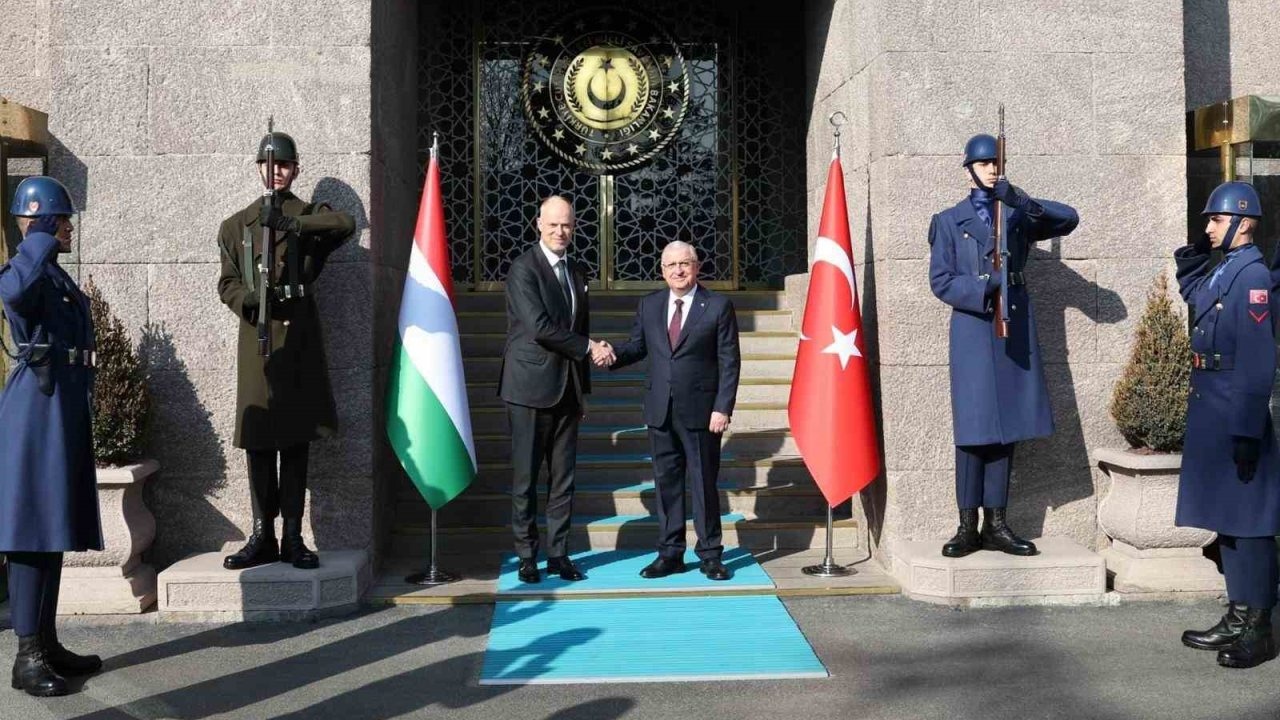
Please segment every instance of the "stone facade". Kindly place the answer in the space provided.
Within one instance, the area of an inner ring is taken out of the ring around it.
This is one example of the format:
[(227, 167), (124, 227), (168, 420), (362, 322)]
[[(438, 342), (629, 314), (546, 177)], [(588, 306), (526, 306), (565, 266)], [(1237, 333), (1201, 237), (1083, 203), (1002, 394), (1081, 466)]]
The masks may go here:
[[(954, 527), (950, 414), (945, 402), (920, 402), (947, 397), (947, 308), (928, 291), (926, 231), (931, 214), (965, 195), (958, 153), (967, 136), (994, 128), (997, 101), (1007, 105), (1011, 177), (1034, 194), (1074, 204), (1084, 220), (1075, 235), (1036, 250), (1029, 270), (1058, 428), (1053, 438), (1020, 447), (1010, 518), (1027, 535), (1055, 534), (1097, 548), (1096, 501), (1100, 476), (1090, 468), (1090, 450), (1120, 443), (1106, 409), (1148, 286), (1185, 236), (1185, 109), (1247, 92), (1275, 92), (1280, 58), (1265, 51), (1278, 21), (1263, 0), (1224, 3), (1201, 0), (1131, 2), (830, 0), (804, 4), (808, 55), (805, 103), (810, 223), (815, 230), (830, 154), (829, 112), (844, 111), (843, 154), (864, 314), (880, 406), (886, 473), (854, 511), (869, 521), (884, 561), (896, 542), (944, 538)], [(0, 0), (0, 94), (49, 112), (55, 142), (53, 172), (68, 182), (84, 210), (75, 269), (99, 284), (126, 326), (137, 332), (150, 363), (157, 416), (152, 450), (163, 469), (147, 490), (159, 526), (151, 560), (160, 568), (188, 554), (239, 543), (250, 517), (243, 455), (232, 446), (235, 320), (216, 297), (218, 222), (258, 194), (251, 155), (269, 114), (299, 141), (304, 163), (299, 188), (356, 215), (360, 233), (327, 268), (319, 290), (342, 433), (313, 447), (309, 532), (325, 548), (376, 549), (389, 499), (380, 480), (398, 472), (381, 431), (381, 398), (418, 192), (416, 64), (420, 12), (431, 12), (431, 3), (338, 0), (266, 2)], [(792, 297), (803, 297), (804, 278), (795, 278)]]

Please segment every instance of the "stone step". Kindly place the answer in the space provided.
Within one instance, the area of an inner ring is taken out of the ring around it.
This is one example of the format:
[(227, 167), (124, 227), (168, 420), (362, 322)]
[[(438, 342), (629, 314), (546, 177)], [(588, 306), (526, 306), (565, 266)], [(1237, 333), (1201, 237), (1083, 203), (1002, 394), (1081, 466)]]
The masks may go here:
[[(794, 374), (795, 360), (794, 347), (790, 353), (760, 353), (742, 354), (741, 378), (767, 378), (790, 377)], [(502, 358), (496, 354), (492, 356), (463, 356), (465, 375), (469, 383), (497, 383)], [(647, 360), (627, 367), (625, 371), (630, 374), (644, 374), (647, 370)], [(607, 371), (593, 374), (593, 378), (599, 375), (608, 375)]]
[[(648, 430), (642, 425), (611, 426), (583, 425), (580, 430), (578, 441), (578, 454), (587, 456), (619, 453), (629, 455), (646, 454), (650, 449)], [(730, 431), (723, 434), (721, 444), (723, 451), (740, 458), (763, 458), (777, 455), (794, 456), (800, 454), (789, 430), (780, 429)], [(477, 456), (487, 462), (506, 461), (510, 459), (511, 440), (509, 434), (475, 434), (474, 438)]]
[[(624, 311), (634, 313), (640, 298), (652, 292), (652, 288), (636, 290), (592, 290), (590, 294), (590, 305), (593, 314), (600, 311)], [(787, 308), (785, 292), (772, 290), (749, 290), (745, 291), (726, 291), (720, 293), (728, 296), (737, 311), (750, 310), (781, 310)], [(455, 295), (455, 306), (459, 312), (505, 312), (506, 306), (505, 294), (500, 291), (476, 292), (459, 291)]]
[[(645, 392), (643, 374), (627, 372), (592, 374), (592, 392), (588, 401), (624, 399), (640, 402)], [(739, 382), (737, 403), (788, 403), (791, 387), (791, 377), (781, 377), (742, 377)], [(468, 398), (470, 407), (503, 407), (503, 400), (497, 395), (497, 382), (473, 382), (468, 384)]]
[[(775, 429), (789, 427), (786, 403), (737, 403), (732, 418), (732, 426), (739, 431), (761, 429)], [(623, 399), (611, 401), (588, 399), (586, 422), (595, 425), (610, 425), (638, 427), (643, 425), (642, 404)], [(473, 435), (505, 434), (509, 432), (507, 410), (504, 406), (471, 408), (471, 415)], [(489, 462), (488, 458), (477, 456), (479, 462)]]
[(915, 599), (942, 604), (994, 605), (1036, 603), (1101, 601), (1106, 592), (1106, 565), (1101, 556), (1065, 537), (1044, 537), (1033, 539), (1039, 552), (1036, 556), (1022, 557), (984, 550), (959, 558), (942, 557), (940, 549), (945, 539), (897, 543), (893, 548), (892, 574), (901, 584), (904, 593)]
[[(745, 459), (722, 455), (719, 481), (721, 485), (732, 484), (743, 486), (773, 484), (812, 484), (811, 476), (800, 457), (775, 457), (760, 459)], [(576, 482), (583, 485), (613, 484), (653, 482), (652, 463), (647, 455), (613, 455), (606, 456), (579, 456), (575, 471)], [(512, 468), (508, 462), (481, 463), (473, 487), (505, 491), (510, 489)], [(407, 480), (402, 480), (401, 485), (409, 487)]]
[[(740, 332), (792, 332), (792, 312), (788, 310), (735, 308)], [(593, 307), (590, 317), (591, 332), (623, 337), (629, 334), (634, 322), (635, 309), (619, 310), (598, 310)], [(459, 326), (464, 333), (505, 333), (508, 327), (506, 311), (466, 311), (457, 313)]]
[[(798, 333), (788, 332), (742, 332), (739, 339), (740, 351), (743, 355), (775, 354), (780, 355), (790, 353), (794, 356), (798, 342)], [(461, 348), (464, 357), (471, 358), (496, 357), (500, 356), (506, 343), (506, 333), (481, 333), (462, 331), (461, 338)], [(621, 332), (611, 334), (597, 331), (593, 327), (592, 338), (603, 339), (615, 344), (626, 341), (626, 335)]]
[[(809, 484), (749, 487), (722, 486), (719, 493), (721, 510), (726, 513), (738, 513), (763, 520), (778, 518), (825, 518), (827, 504), (815, 485)], [(656, 513), (656, 490), (652, 482), (637, 484), (609, 486), (576, 485), (573, 512), (581, 516), (651, 515)], [(511, 497), (509, 493), (472, 487), (436, 514), (442, 527), (469, 527), (503, 525), (511, 519)], [(397, 523), (421, 524), (429, 522), (430, 508), (414, 489), (398, 492), (394, 516)]]
[[(722, 522), (723, 543), (727, 546), (739, 546), (755, 551), (770, 549), (808, 549), (824, 547), (826, 540), (825, 518), (779, 518), (767, 520), (741, 515), (726, 515)], [(572, 550), (593, 549), (647, 548), (655, 546), (658, 522), (655, 517), (638, 515), (601, 517), (576, 516), (567, 542)], [(513, 541), (510, 525), (495, 525), (483, 527), (439, 527), (437, 533), (441, 552), (454, 553), (464, 548), (470, 552), (510, 549)], [(389, 555), (400, 560), (429, 556), (430, 524), (396, 522), (392, 528)], [(861, 532), (856, 520), (844, 519), (833, 522), (833, 548), (854, 549), (862, 546)], [(690, 521), (687, 530), (688, 543), (691, 548), (696, 542), (696, 534)]]

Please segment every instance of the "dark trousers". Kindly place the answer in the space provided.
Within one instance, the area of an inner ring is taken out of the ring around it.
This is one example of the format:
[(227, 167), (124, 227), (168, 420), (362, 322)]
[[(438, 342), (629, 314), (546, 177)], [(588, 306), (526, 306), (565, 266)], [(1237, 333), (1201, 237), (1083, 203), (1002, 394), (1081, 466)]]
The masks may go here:
[(552, 408), (535, 408), (507, 403), (512, 442), (512, 525), (517, 555), (521, 558), (536, 558), (539, 551), (537, 520), (538, 479), (543, 463), (547, 465), (548, 489), (546, 505), (547, 557), (565, 557), (568, 553), (568, 539), (571, 523), (578, 434), (582, 411), (574, 393), (567, 391), (565, 397)]
[(1277, 564), (1277, 545), (1274, 537), (1239, 537), (1220, 535), (1218, 540), (1229, 600), (1253, 608), (1269, 609), (1275, 607), (1277, 600), (1277, 584), (1280, 579), (1280, 568)]
[(666, 422), (662, 426), (648, 428), (655, 475), (659, 529), (658, 551), (661, 556), (682, 559), (686, 548), (685, 503), (686, 485), (690, 490), (697, 541), (695, 552), (700, 559), (719, 558), (723, 552), (720, 506), (717, 484), (721, 450), (720, 446), (721, 436), (706, 429), (689, 429), (680, 419), (669, 402)]
[(42, 630), (52, 629), (55, 621), (63, 559), (63, 552), (14, 552), (6, 554), (9, 566), (8, 582), (10, 595), (11, 621), (15, 634), (20, 637), (35, 635)]
[[(301, 519), (304, 511), (308, 466), (309, 442), (278, 450), (246, 450), (254, 518), (273, 520), (279, 516), (289, 519)], [(277, 473), (277, 455), (279, 462), (279, 468)]]
[(956, 446), (956, 488), (957, 504), (960, 509), (973, 509), (981, 507), (1006, 507), (1008, 502), (1008, 488), (1013, 462), (1014, 444), (991, 444), (975, 446)]

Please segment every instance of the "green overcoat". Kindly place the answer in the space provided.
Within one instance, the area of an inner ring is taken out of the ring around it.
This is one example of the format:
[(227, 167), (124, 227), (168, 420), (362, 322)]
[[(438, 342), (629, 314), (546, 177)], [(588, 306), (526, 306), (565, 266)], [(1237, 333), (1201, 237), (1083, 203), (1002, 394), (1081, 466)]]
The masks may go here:
[[(264, 235), (259, 221), (260, 199), (222, 222), (219, 232), (221, 271), (217, 286), (221, 300), (239, 319), (237, 359), (237, 401), (234, 446), (247, 449), (279, 449), (333, 435), (337, 429), (336, 410), (326, 362), (320, 321), (313, 290), (329, 255), (352, 234), (356, 226), (351, 215), (331, 210), (326, 204), (310, 205), (289, 192), (282, 193), (281, 210), (285, 216), (298, 218), (300, 226), (299, 253), (301, 257), (299, 279), (307, 290), (303, 298), (271, 299), (271, 353), (265, 358), (258, 353), (257, 317), (263, 293), (257, 291), (257, 267)], [(284, 233), (278, 233), (274, 280), (283, 284), (289, 277)], [(248, 277), (244, 272), (244, 238), (251, 238), (253, 259)]]

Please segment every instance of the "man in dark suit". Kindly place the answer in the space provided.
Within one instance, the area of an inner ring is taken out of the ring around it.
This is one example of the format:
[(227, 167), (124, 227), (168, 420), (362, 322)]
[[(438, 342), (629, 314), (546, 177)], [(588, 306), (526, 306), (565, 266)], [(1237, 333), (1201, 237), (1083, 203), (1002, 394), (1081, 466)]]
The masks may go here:
[(684, 571), (686, 478), (692, 485), (693, 514), (698, 541), (695, 549), (702, 573), (712, 580), (727, 580), (732, 576), (721, 560), (723, 547), (717, 481), (720, 462), (720, 435), (728, 428), (736, 399), (740, 370), (738, 328), (734, 309), (729, 299), (697, 284), (699, 261), (696, 248), (680, 240), (668, 244), (662, 254), (662, 272), (669, 289), (653, 293), (641, 299), (629, 340), (616, 348), (613, 370), (649, 357), (643, 415), (649, 432), (657, 492), (659, 527), (658, 557), (640, 572), (644, 578), (656, 578)]
[(520, 580), (531, 584), (541, 580), (536, 561), (539, 547), (536, 518), (538, 475), (544, 462), (548, 465), (547, 532), (547, 572), (571, 581), (585, 578), (568, 557), (567, 541), (570, 528), (578, 430), (584, 410), (584, 395), (590, 392), (589, 358), (599, 363), (613, 358), (608, 345), (589, 339), (589, 310), (586, 279), (582, 269), (566, 255), (573, 238), (574, 215), (571, 203), (558, 195), (543, 200), (536, 223), (541, 241), (513, 261), (505, 286), (508, 326), (498, 392), (507, 405), (512, 441), (513, 486), (512, 491), (513, 527)]

